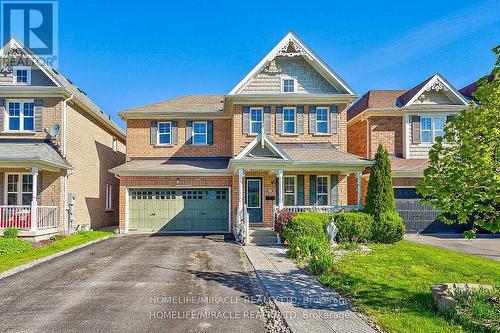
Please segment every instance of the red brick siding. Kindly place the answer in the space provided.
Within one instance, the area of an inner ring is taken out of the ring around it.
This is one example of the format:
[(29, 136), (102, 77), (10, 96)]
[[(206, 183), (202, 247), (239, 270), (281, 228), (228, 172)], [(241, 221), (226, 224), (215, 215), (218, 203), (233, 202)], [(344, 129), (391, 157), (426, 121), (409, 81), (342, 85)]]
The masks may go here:
[(369, 157), (368, 156), (367, 128), (367, 120), (362, 120), (348, 125), (347, 132), (348, 152), (359, 156), (365, 158)]
[(376, 116), (378, 117), (370, 117), (369, 120), (371, 140), (370, 141), (370, 157), (374, 159), (379, 143), (382, 143), (387, 149), (390, 154), (403, 154), (403, 118), (399, 116), (386, 116), (382, 117)]

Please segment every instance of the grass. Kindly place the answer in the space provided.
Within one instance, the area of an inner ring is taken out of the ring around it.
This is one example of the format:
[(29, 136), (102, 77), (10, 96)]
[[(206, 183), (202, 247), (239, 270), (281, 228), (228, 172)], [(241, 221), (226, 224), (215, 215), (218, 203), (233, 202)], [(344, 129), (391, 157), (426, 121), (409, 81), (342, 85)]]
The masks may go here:
[(405, 241), (394, 244), (371, 244), (372, 251), (367, 254), (357, 252), (346, 255), (335, 265), (334, 273), (326, 273), (318, 277), (321, 282), (343, 292), (346, 296), (350, 297), (358, 308), (370, 316), (384, 329), (390, 332), (474, 332), (451, 320), (447, 320), (446, 316), (437, 312), (430, 290), (431, 285), (448, 282), (473, 283), (500, 285), (500, 263), (495, 261), (430, 246), (413, 243)]
[(82, 231), (73, 235), (61, 238), (56, 240), (49, 245), (40, 247), (34, 247), (27, 251), (26, 252), (6, 255), (0, 255), (0, 272), (2, 272), (15, 267), (47, 256), (89, 242), (112, 234), (111, 232), (97, 231)]
[(457, 306), (456, 311), (450, 311), (450, 316), (471, 330), (478, 331), (485, 331), (489, 329), (492, 332), (500, 332), (500, 290), (496, 289), (491, 291), (483, 290), (459, 292), (455, 293), (453, 297), (457, 302)]

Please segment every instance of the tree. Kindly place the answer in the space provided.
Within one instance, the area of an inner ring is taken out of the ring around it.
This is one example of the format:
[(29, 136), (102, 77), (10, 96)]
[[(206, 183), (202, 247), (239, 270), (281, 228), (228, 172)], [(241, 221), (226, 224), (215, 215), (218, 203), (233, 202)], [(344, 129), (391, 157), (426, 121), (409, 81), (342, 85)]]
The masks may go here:
[(382, 213), (395, 211), (395, 201), (392, 183), (391, 168), (387, 150), (382, 144), (380, 144), (375, 155), (375, 163), (371, 168), (367, 192), (366, 198), (365, 211), (370, 214), (376, 219), (379, 219)]
[(423, 197), (424, 202), (443, 212), (438, 218), (447, 223), (466, 223), (470, 221), (479, 226), (492, 232), (500, 232), (500, 81), (498, 77), (500, 65), (500, 45), (493, 50), (497, 56), (497, 61), (489, 80), (487, 76), (478, 81), (478, 88), (473, 96), (475, 100), (470, 103), (469, 108), (452, 117), (446, 124), (444, 138), (438, 138), (429, 153), (429, 165), (418, 185), (418, 191)]

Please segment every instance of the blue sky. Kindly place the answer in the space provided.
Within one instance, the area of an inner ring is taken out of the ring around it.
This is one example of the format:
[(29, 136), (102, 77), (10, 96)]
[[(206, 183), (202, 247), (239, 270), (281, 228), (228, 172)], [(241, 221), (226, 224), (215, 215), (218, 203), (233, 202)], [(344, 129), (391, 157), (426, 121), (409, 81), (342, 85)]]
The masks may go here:
[(59, 70), (87, 92), (90, 97), (123, 126), (116, 112), (125, 109), (187, 94), (224, 94), (229, 92), (275, 45), (290, 30), (295, 32), (360, 95), (370, 89), (405, 89), (410, 88), (436, 72), (443, 74), (454, 86), (460, 88), (490, 71), (495, 60), (490, 50), (500, 42), (500, 1), (291, 1), (138, 1), (101, 1), (59, 0)]

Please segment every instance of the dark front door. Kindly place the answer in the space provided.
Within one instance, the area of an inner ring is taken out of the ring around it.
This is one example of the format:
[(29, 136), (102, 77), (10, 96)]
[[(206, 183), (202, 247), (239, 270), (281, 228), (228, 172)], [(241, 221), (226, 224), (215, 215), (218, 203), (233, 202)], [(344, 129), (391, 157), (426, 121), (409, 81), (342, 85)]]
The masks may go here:
[(261, 178), (246, 178), (246, 195), (247, 209), (249, 216), (249, 223), (256, 224), (263, 222), (262, 198), (262, 182)]

